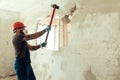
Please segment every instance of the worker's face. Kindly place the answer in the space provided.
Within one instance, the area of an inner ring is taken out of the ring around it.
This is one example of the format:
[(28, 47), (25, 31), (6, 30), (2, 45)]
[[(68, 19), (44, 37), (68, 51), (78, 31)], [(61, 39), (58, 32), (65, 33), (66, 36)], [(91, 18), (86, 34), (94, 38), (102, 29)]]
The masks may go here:
[(19, 30), (21, 34), (24, 34), (24, 32), (23, 32), (25, 28), (20, 28)]

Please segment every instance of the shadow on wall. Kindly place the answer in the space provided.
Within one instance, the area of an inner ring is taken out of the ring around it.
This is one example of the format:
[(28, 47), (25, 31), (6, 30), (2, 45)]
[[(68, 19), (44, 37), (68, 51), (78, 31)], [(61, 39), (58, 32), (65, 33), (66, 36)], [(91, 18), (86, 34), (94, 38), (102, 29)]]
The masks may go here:
[(96, 77), (91, 70), (91, 66), (88, 70), (83, 72), (84, 80), (96, 80)]

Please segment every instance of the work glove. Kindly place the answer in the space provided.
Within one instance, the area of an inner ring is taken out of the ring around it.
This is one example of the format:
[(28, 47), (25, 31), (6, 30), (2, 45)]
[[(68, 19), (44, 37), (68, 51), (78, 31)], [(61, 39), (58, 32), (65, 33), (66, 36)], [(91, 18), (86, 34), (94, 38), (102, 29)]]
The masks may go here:
[(46, 47), (47, 43), (45, 42), (44, 42), (40, 44), (40, 47)]
[(46, 30), (46, 32), (50, 31), (51, 29), (52, 28), (48, 25), (45, 30)]

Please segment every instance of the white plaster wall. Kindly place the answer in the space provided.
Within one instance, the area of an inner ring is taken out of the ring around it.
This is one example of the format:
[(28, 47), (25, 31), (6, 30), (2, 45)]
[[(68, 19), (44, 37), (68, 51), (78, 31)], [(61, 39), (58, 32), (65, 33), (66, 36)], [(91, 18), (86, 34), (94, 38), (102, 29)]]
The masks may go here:
[(88, 14), (80, 13), (86, 15), (85, 16), (83, 20), (82, 15), (76, 15), (79, 14), (79, 11), (78, 10), (73, 18), (72, 22), (72, 26), (71, 35), (69, 46), (63, 49), (58, 52), (54, 52), (48, 51), (44, 49), (40, 49), (32, 54), (32, 64), (34, 68), (35, 73), (37, 77), (37, 80), (120, 80), (120, 76), (119, 78), (120, 72), (120, 46), (119, 42), (120, 44), (119, 38), (120, 40), (120, 28), (119, 21), (120, 21), (118, 12), (104, 13), (88, 13), (90, 12), (86, 13)]
[(14, 52), (13, 50), (12, 43), (13, 32), (12, 29), (12, 24), (19, 19), (19, 13), (15, 12), (13, 12), (5, 10), (0, 9), (0, 77), (8, 76), (9, 75), (14, 74), (13, 69)]
[[(119, 13), (118, 12), (104, 13), (91, 13), (83, 14), (86, 12), (84, 10), (82, 14), (82, 15), (76, 15), (80, 12), (78, 11), (74, 17), (73, 21), (72, 30), (75, 30), (71, 32), (71, 39), (70, 46), (74, 46), (72, 49), (72, 51), (75, 51), (80, 54), (79, 60), (81, 72), (81, 78), (79, 79), (86, 80), (120, 80), (119, 74), (120, 76), (119, 69), (119, 53), (120, 49), (119, 46), (120, 40), (119, 42), (120, 34), (119, 36), (120, 32), (119, 30), (120, 26), (119, 21), (120, 21), (119, 17)], [(83, 18), (82, 16), (84, 15), (86, 17)], [(76, 19), (79, 18), (80, 21), (78, 21), (78, 19)], [(78, 37), (75, 37), (76, 36)]]

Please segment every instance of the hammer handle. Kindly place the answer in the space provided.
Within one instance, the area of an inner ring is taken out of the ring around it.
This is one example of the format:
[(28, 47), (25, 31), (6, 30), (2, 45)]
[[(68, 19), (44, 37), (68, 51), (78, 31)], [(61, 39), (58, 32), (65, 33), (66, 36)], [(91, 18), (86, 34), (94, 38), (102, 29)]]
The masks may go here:
[(49, 26), (51, 26), (53, 19), (56, 8), (54, 8), (52, 14), (51, 20), (50, 21)]
[[(56, 8), (54, 8), (52, 14), (51, 19), (49, 25), (51, 27), (54, 15)], [(48, 38), (49, 32), (48, 30), (45, 41), (46, 43)]]

